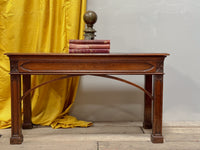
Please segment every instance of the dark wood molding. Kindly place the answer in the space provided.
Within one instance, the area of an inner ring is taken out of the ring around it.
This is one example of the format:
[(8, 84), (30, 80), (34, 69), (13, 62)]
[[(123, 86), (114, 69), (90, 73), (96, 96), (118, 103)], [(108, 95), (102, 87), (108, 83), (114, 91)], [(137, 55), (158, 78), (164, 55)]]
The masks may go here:
[(10, 72), (13, 73), (18, 73), (18, 60), (11, 60), (10, 63)]

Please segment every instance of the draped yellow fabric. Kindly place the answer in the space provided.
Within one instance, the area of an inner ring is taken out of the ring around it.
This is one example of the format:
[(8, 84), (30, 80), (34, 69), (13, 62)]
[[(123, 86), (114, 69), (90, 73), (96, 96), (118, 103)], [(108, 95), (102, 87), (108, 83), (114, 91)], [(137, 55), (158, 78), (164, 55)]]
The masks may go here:
[[(69, 39), (82, 39), (84, 25), (82, 17), (86, 9), (86, 0), (0, 0), (0, 128), (6, 128), (11, 126), (10, 90), (9, 65), (9, 60), (3, 53), (10, 52), (28, 52), (32, 53), (37, 52), (68, 53), (68, 43)], [(53, 82), (35, 90), (32, 95), (32, 120), (34, 124), (46, 125), (50, 125), (54, 128), (64, 127), (62, 128), (79, 126), (86, 127), (91, 125), (91, 122), (80, 121), (73, 117), (68, 115), (69, 110), (75, 98), (78, 85), (78, 78), (72, 78), (54, 82)], [(32, 86), (34, 86), (58, 77), (58, 76), (45, 75), (43, 76), (32, 76)]]

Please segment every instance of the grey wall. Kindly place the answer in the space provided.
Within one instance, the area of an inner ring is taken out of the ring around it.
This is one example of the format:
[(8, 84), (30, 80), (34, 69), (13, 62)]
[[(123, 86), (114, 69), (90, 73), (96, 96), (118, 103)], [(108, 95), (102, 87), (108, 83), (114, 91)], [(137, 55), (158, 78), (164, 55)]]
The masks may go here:
[[(88, 10), (94, 10), (98, 15), (98, 20), (95, 27), (97, 31), (97, 39), (111, 39), (111, 52), (115, 53), (118, 52), (132, 53), (145, 52), (162, 52), (171, 54), (166, 60), (165, 66), (164, 95), (164, 121), (200, 121), (200, 58), (200, 0), (88, 0)], [(81, 79), (79, 90), (76, 101), (71, 111), (71, 114), (81, 119), (93, 121), (141, 121), (143, 118), (143, 93), (135, 88), (128, 85), (107, 79), (92, 77), (85, 77)], [(123, 78), (133, 81), (142, 86), (143, 86), (143, 76), (126, 76)]]

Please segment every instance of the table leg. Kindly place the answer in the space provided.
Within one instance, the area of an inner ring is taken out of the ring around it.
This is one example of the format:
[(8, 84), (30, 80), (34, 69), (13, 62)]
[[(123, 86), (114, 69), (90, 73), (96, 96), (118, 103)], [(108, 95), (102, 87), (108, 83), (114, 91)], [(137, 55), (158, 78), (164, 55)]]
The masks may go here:
[[(23, 111), (24, 115), (23, 126), (22, 124), (23, 129), (31, 129), (33, 128), (31, 118), (32, 118), (31, 105), (31, 97), (30, 92), (23, 100)], [(23, 94), (31, 88), (31, 76), (29, 75), (23, 75)]]
[(163, 143), (162, 128), (162, 115), (163, 99), (163, 75), (154, 75), (154, 93), (153, 110), (153, 125), (151, 139), (152, 143)]
[(11, 77), (11, 124), (12, 122), (11, 133), (10, 144), (21, 144), (23, 142), (23, 138), (21, 126), (22, 119), (21, 112), (21, 99), (20, 101), (21, 95), (21, 77), (20, 75), (16, 75), (12, 74)]
[[(146, 94), (144, 94), (144, 117), (143, 128), (146, 129), (152, 129), (152, 99)], [(145, 90), (146, 90), (150, 93), (152, 93), (152, 75), (145, 75)]]

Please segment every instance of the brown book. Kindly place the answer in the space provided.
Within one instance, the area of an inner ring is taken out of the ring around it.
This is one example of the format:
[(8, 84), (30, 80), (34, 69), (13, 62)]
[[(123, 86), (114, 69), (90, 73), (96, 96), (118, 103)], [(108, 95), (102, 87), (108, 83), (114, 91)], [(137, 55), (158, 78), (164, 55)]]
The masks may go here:
[(69, 40), (69, 43), (78, 44), (110, 44), (110, 40)]
[(110, 49), (110, 44), (71, 44), (70, 42), (69, 47), (69, 49)]
[(110, 51), (110, 49), (69, 49), (69, 53), (109, 53)]

